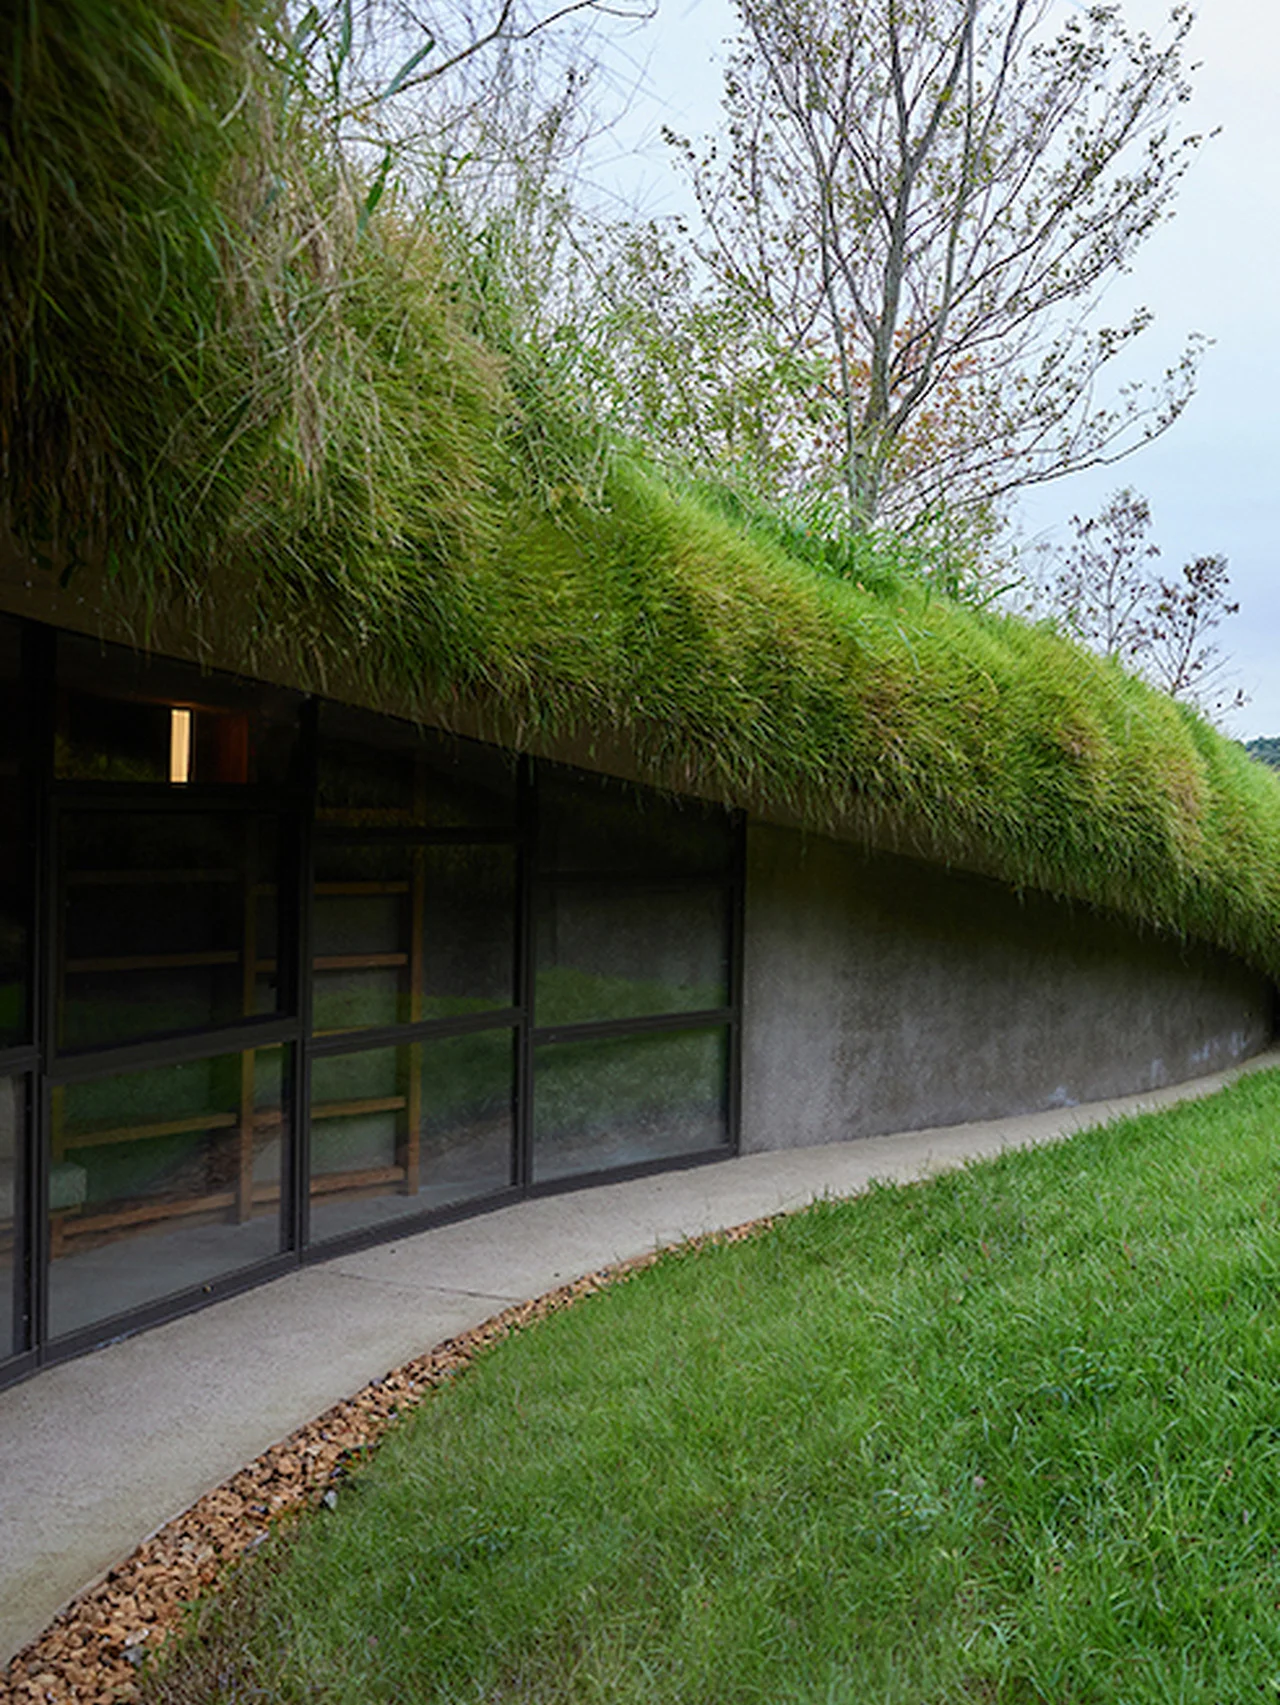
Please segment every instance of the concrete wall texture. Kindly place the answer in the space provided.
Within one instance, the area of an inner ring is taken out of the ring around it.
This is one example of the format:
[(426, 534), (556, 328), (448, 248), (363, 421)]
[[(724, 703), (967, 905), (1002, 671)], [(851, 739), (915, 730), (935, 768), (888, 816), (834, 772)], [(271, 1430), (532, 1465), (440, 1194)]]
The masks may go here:
[(747, 833), (742, 1151), (802, 1146), (1029, 1112), (1158, 1088), (1222, 1069), (1266, 1047), (1273, 1034), (1273, 990), (1267, 979), (1218, 951), (1174, 942), (1039, 895), (1019, 896), (1001, 884), (775, 826), (751, 824)]

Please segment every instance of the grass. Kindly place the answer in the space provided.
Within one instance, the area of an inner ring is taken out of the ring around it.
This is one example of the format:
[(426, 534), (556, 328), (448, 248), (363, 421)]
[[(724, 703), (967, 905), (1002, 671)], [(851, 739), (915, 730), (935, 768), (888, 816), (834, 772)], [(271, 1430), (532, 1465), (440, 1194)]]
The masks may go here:
[(708, 491), (680, 490), (578, 413), (558, 391), (555, 363), (507, 326), (496, 348), (480, 334), (504, 320), (454, 268), (427, 211), (373, 190), (341, 155), (282, 41), (276, 8), (187, 0), (38, 0), (0, 15), (0, 508), (31, 562), (71, 582), (110, 634), (169, 635), (175, 648), (534, 751), (628, 753), (643, 780), (889, 843), (1221, 946), (1280, 977), (1280, 781), (1192, 713), (1053, 633), (944, 595), (965, 577), (910, 539), (884, 540), (835, 560), (800, 527)]
[(849, 1203), (822, 1203), (749, 1242), (677, 1254), (492, 1350), (399, 1428), (338, 1496), (202, 1614), (202, 1631), (148, 1677), (150, 1705), (264, 1697), (278, 1702), (493, 1701), (682, 1705), (1052, 1702), (1057, 1705), (1186, 1705), (1273, 1698), (1280, 1687), (1280, 1161), (1280, 1074), (1268, 1072), (1201, 1103), (1125, 1121), (911, 1187), (880, 1187)]

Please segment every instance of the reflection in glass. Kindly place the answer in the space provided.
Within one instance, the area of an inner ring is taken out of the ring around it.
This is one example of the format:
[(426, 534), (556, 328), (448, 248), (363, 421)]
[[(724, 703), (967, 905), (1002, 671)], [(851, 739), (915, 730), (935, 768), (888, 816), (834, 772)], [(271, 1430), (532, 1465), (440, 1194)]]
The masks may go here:
[(407, 1022), (410, 1016), (413, 985), (410, 945), (415, 904), (421, 904), (412, 848), (397, 846), (321, 846), (317, 848), (312, 926), (313, 971), (313, 1027), (318, 1034)]
[(719, 1028), (643, 1033), (620, 1039), (550, 1044), (535, 1049), (533, 1179), (537, 1182), (712, 1150), (727, 1144), (727, 1032)]
[(514, 1004), (515, 854), (511, 846), (415, 846), (374, 844), (365, 846), (322, 845), (317, 849), (313, 931), (313, 1025), (320, 1034), (465, 1015)]
[(275, 820), (244, 815), (83, 812), (64, 815), (59, 834), (63, 932), (58, 1030), (59, 1045), (68, 1049), (107, 1045), (152, 1035), (193, 1030), (281, 1009), (276, 917), (277, 839)]
[(516, 810), (516, 773), (513, 755), (482, 743), (332, 705), (322, 706), (319, 763), (318, 817), (322, 823), (379, 826), (414, 824), (433, 828), (514, 827)]
[(311, 1236), (315, 1241), (494, 1193), (511, 1184), (514, 1035), (505, 1028), (313, 1060), (311, 1090)]
[(397, 751), (388, 751), (347, 741), (322, 738), (319, 750), (317, 806), (320, 821), (370, 825), (409, 824), (415, 820), (416, 770), (412, 755)]
[(0, 616), (0, 1047), (17, 1045), (28, 1039), (27, 957), (30, 921), (29, 849), (31, 840), (22, 770), (25, 723), (20, 660), (20, 630), (17, 623)]
[(0, 769), (16, 768), (21, 757), (25, 736), (25, 720), (22, 688), (21, 639), (22, 632), (20, 624), (12, 618), (0, 616)]
[(25, 1092), (23, 1079), (0, 1077), (0, 1362), (24, 1347), (15, 1337), (15, 1313), (16, 1257), (19, 1213), (19, 1156), (25, 1133)]
[(64, 1086), (53, 1091), (48, 1213), (50, 1257), (50, 1331), (56, 1337), (267, 1259), (280, 1249), (280, 1196), (287, 1132), (283, 1094), (285, 1050), (267, 1049), (166, 1066)]
[(718, 1008), (728, 1003), (728, 924), (725, 892), (719, 886), (684, 890), (563, 884), (546, 888), (537, 908), (535, 1023), (544, 1026)]
[(538, 770), (539, 829), (538, 868), (545, 873), (606, 873), (612, 875), (728, 875), (732, 849), (731, 819), (726, 811), (692, 800), (677, 801), (614, 780), (543, 765)]
[(15, 1046), (27, 1040), (29, 1019), (28, 972), (29, 910), (28, 852), (29, 840), (25, 818), (26, 795), (18, 775), (6, 773), (0, 765), (0, 1047)]
[(511, 846), (455, 845), (423, 848), (419, 855), (423, 876), (423, 922), (422, 1016), (428, 1018), (450, 1017), (515, 1004), (514, 978), (516, 853)]

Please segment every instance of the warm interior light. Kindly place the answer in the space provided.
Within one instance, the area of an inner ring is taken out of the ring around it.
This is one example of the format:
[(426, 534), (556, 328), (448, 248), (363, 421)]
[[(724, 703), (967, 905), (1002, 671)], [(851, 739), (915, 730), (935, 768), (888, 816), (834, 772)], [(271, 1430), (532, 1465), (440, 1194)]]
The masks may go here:
[(192, 710), (183, 708), (172, 708), (171, 713), (169, 777), (171, 783), (184, 784), (190, 781), (191, 756)]

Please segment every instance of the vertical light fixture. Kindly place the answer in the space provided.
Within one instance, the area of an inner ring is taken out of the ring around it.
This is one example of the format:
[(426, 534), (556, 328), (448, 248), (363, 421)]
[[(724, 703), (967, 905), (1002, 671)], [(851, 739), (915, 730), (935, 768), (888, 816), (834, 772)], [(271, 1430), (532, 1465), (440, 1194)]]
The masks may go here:
[(192, 710), (176, 707), (171, 709), (169, 775), (170, 783), (185, 784), (190, 780), (191, 758)]

